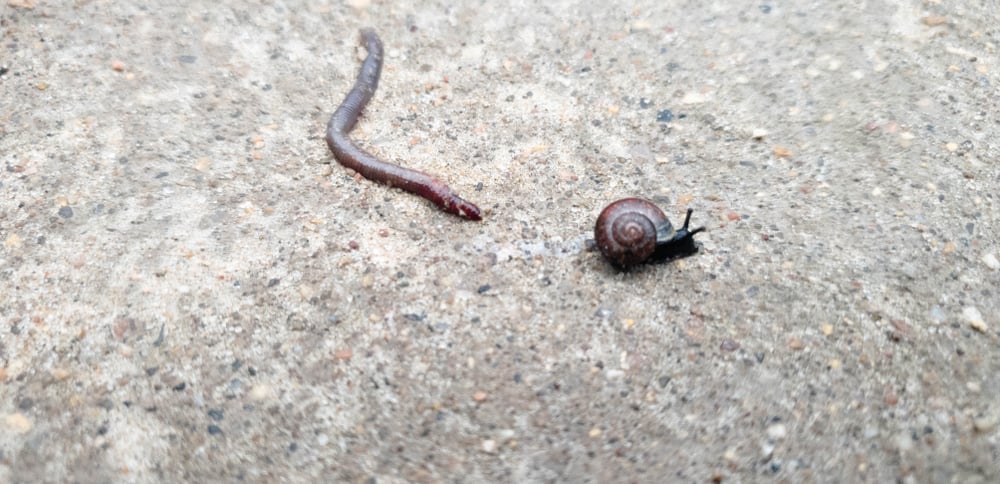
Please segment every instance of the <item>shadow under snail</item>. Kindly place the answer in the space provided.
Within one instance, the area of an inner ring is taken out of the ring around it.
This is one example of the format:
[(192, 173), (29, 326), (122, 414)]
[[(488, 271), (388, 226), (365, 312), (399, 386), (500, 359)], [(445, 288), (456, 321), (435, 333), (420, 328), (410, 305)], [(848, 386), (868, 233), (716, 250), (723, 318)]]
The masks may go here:
[(595, 227), (595, 243), (602, 254), (613, 264), (621, 268), (627, 268), (647, 262), (663, 261), (695, 254), (698, 250), (693, 237), (697, 233), (704, 231), (705, 227), (689, 229), (689, 223), (693, 210), (689, 208), (682, 227), (676, 230), (661, 209), (649, 201), (637, 198), (625, 198), (612, 203), (603, 210), (597, 220)]

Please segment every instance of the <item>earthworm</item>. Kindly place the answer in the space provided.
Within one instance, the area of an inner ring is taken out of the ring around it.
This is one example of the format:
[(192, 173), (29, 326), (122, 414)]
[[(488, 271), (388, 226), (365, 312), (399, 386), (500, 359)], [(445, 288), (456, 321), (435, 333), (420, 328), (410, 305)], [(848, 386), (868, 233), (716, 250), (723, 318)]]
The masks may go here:
[(368, 28), (360, 30), (360, 37), (367, 50), (367, 56), (363, 62), (354, 86), (332, 116), (328, 124), (325, 138), (337, 161), (345, 167), (352, 169), (368, 179), (415, 194), (432, 202), (445, 212), (476, 221), (481, 220), (481, 212), (477, 206), (461, 198), (445, 184), (429, 174), (380, 160), (356, 145), (347, 135), (355, 125), (359, 116), (372, 97), (377, 87), (382, 67), (383, 49), (381, 40), (373, 30)]

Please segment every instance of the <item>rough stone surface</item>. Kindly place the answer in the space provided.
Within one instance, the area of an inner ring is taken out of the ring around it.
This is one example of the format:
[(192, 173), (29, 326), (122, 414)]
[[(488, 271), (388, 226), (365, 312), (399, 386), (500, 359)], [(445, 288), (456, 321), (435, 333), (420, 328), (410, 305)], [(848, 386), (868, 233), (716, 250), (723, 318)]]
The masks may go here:
[[(200, 2), (55, 2), (4, 0), (0, 16), (0, 482), (628, 482), (780, 480), (790, 482), (997, 482), (1000, 450), (1000, 274), (981, 257), (1000, 253), (1000, 58), (997, 2), (851, 1), (721, 2), (638, 0), (626, 8), (593, 2)], [(375, 26), (387, 47), (382, 83), (352, 137), (384, 158), (433, 173), (485, 210), (483, 223), (461, 221), (408, 194), (358, 178), (333, 161), (322, 136), (328, 117), (350, 88), (364, 53), (356, 38), (362, 26)], [(676, 220), (691, 206), (703, 248), (695, 257), (621, 273), (583, 247), (604, 205), (627, 195), (652, 199)], [(962, 315), (975, 307), (983, 323), (974, 329)]]

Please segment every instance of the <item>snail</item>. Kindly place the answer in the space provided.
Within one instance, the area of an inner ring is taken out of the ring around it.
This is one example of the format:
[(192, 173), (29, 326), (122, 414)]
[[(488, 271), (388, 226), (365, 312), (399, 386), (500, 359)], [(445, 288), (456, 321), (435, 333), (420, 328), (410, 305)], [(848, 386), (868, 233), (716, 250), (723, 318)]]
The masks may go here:
[(617, 267), (626, 268), (646, 262), (659, 261), (690, 255), (698, 251), (693, 236), (698, 233), (704, 231), (705, 227), (689, 229), (689, 223), (693, 210), (688, 208), (683, 226), (676, 231), (663, 211), (651, 202), (637, 198), (626, 198), (614, 202), (604, 208), (597, 220), (595, 227), (595, 243), (603, 255)]

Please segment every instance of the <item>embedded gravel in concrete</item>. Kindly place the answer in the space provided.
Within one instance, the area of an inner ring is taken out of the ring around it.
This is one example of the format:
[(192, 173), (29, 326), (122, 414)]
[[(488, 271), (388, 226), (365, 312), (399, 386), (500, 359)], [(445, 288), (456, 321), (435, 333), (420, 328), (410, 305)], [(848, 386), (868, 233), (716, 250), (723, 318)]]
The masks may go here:
[[(626, 8), (591, 2), (269, 2), (189, 1), (179, 5), (3, 0), (0, 23), (0, 482), (709, 482), (996, 482), (1000, 477), (1000, 242), (1000, 63), (1000, 9), (995, 2), (693, 2), (640, 0)], [(350, 88), (364, 54), (357, 31), (376, 27), (387, 47), (382, 83), (352, 137), (383, 158), (433, 173), (486, 211), (482, 223), (462, 221), (409, 194), (364, 180), (334, 162), (322, 136), (328, 117)], [(697, 256), (620, 273), (585, 246), (603, 206), (625, 196), (648, 197), (678, 221), (691, 206), (694, 225), (707, 225)]]

